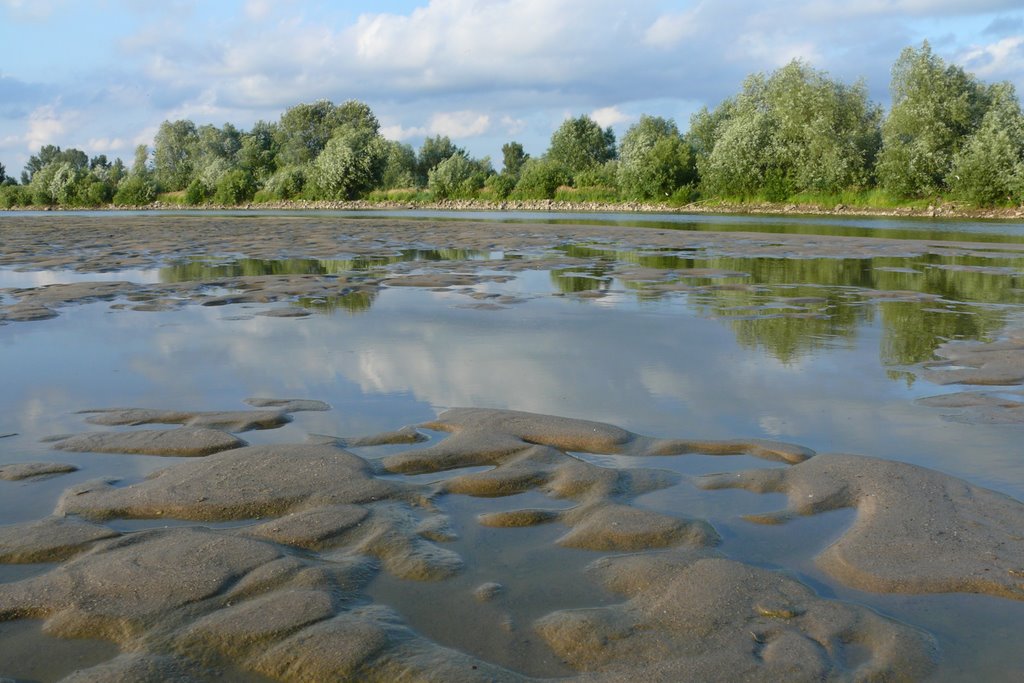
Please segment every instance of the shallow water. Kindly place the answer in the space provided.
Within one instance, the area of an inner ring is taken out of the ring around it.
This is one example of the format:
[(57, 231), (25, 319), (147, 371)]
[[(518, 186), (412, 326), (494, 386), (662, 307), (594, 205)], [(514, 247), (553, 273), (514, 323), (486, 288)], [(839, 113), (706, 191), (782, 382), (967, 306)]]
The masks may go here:
[[(393, 287), (336, 301), (298, 297), (291, 303), (192, 305), (155, 313), (114, 308), (122, 299), (62, 306), (56, 319), (0, 324), (0, 436), (0, 463), (51, 460), (77, 464), (79, 472), (40, 480), (0, 481), (0, 525), (48, 516), (65, 487), (107, 475), (135, 482), (175, 458), (54, 452), (42, 437), (95, 429), (77, 411), (122, 406), (193, 410), (239, 410), (249, 396), (303, 397), (327, 401), (332, 411), (300, 413), (286, 427), (242, 434), (249, 443), (298, 443), (311, 433), (358, 437), (429, 420), (448, 407), (467, 406), (512, 409), (600, 421), (652, 436), (701, 439), (766, 438), (796, 443), (823, 452), (860, 453), (919, 464), (1024, 500), (1024, 426), (956, 423), (914, 399), (955, 390), (919, 378), (920, 366), (944, 340), (987, 340), (1024, 321), (1024, 259), (1018, 254), (852, 258), (713, 256), (685, 249), (639, 248), (593, 241), (531, 251), (407, 248), (385, 257), (262, 259), (199, 253), (152, 268), (108, 273), (0, 269), (0, 289), (100, 279), (150, 283), (177, 283), (259, 275), (416, 272), (433, 267), (509, 277), (456, 288)], [(530, 622), (555, 609), (618, 602), (579, 572), (602, 553), (556, 547), (561, 524), (524, 529), (482, 529), (474, 519), (479, 512), (565, 504), (532, 492), (530, 501), (446, 496), (438, 503), (461, 537), (449, 546), (463, 557), (467, 568), (455, 579), (423, 586), (382, 574), (368, 587), (369, 598), (395, 607), (412, 627), (437, 642), (526, 673), (545, 677), (571, 673), (531, 631)], [(769, 528), (739, 518), (784, 507), (782, 495), (699, 490), (687, 478), (711, 472), (777, 465), (743, 456), (580, 456), (604, 467), (648, 467), (674, 470), (684, 477), (677, 485), (638, 497), (635, 506), (709, 520), (723, 537), (722, 551), (729, 557), (788, 572), (827, 596), (857, 602), (935, 633), (944, 653), (936, 681), (978, 676), (1007, 681), (1024, 668), (1023, 603), (986, 597), (874, 595), (839, 586), (816, 568), (811, 558), (850, 525), (852, 512), (838, 511)], [(702, 229), (780, 232), (847, 234), (913, 233), (918, 239), (978, 238), (1021, 230), (1020, 226), (929, 222), (922, 233), (915, 221), (786, 220), (691, 217)], [(111, 645), (82, 645), (55, 651), (60, 664), (44, 671), (0, 655), (0, 674), (54, 681), (90, 658), (109, 658)], [(500, 606), (476, 604), (467, 593), (485, 581), (500, 581), (507, 589)], [(36, 626), (0, 624), (0, 643), (16, 643), (23, 654)], [(316, 313), (300, 320), (254, 316), (257, 311), (303, 305)], [(0, 581), (14, 581), (31, 570), (0, 567)], [(373, 460), (399, 447), (353, 448)], [(440, 473), (396, 478), (433, 481), (452, 475)], [(628, 272), (639, 267), (668, 272), (655, 277)], [(163, 524), (158, 521), (119, 526), (123, 530)]]

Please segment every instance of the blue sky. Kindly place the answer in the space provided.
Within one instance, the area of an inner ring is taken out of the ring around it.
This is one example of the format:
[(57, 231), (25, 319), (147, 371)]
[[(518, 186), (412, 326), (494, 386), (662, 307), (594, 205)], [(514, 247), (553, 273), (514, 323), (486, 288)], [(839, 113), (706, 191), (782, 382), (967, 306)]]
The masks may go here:
[(1009, 80), (1024, 92), (1024, 4), (1019, 0), (715, 0), (407, 0), (312, 2), (293, 0), (164, 0), (159, 3), (125, 0), (0, 0), (0, 161), (16, 176), (31, 153), (47, 143), (131, 159), (135, 144), (150, 143), (161, 121), (181, 118), (247, 128), (259, 119), (276, 120), (289, 105), (321, 99), (365, 101), (376, 111), (387, 137), (419, 145), (425, 135), (446, 134), (477, 156), (499, 158), (502, 143), (518, 139), (534, 156), (544, 152), (552, 131), (566, 117), (587, 113), (620, 135), (643, 113), (672, 117), (686, 130), (690, 115), (702, 105), (712, 106), (737, 91), (747, 73), (773, 70), (798, 57), (846, 82), (863, 76), (875, 101), (887, 103), (890, 67), (902, 49), (928, 39), (937, 53), (988, 81)]

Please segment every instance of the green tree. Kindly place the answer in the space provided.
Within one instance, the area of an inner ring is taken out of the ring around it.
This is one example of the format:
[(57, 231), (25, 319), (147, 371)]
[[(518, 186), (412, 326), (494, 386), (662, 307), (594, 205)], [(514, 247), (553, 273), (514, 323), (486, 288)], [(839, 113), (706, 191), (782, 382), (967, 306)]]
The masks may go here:
[(214, 200), (217, 204), (226, 205), (236, 205), (251, 200), (256, 190), (256, 184), (250, 172), (241, 168), (228, 171), (220, 176), (215, 189)]
[(953, 158), (952, 169), (948, 177), (948, 185), (957, 197), (981, 206), (990, 206), (1003, 202), (1014, 202), (1024, 200), (1024, 115), (1012, 84), (1003, 83), (993, 87), (991, 105), (982, 120), (979, 128)]
[(682, 138), (674, 121), (643, 115), (637, 124), (632, 125), (622, 139), (619, 153), (618, 186), (623, 196), (633, 199), (663, 199), (673, 194), (679, 187), (695, 181), (696, 173), (693, 156), (689, 146)]
[(530, 159), (524, 163), (519, 179), (511, 196), (518, 199), (548, 199), (553, 198), (558, 188), (569, 183), (571, 179), (570, 171), (564, 164), (546, 157), (538, 159)]
[(387, 156), (385, 168), (380, 183), (380, 188), (385, 190), (416, 187), (417, 162), (416, 154), (411, 145), (394, 141), (386, 141), (387, 147)]
[(546, 156), (553, 161), (561, 164), (569, 170), (571, 178), (580, 172), (599, 166), (616, 157), (615, 140), (614, 133), (610, 127), (603, 129), (589, 116), (583, 115), (577, 118), (567, 118), (552, 135), (549, 148)]
[(435, 198), (441, 199), (457, 197), (471, 197), (483, 187), (488, 176), (493, 173), (489, 159), (479, 161), (471, 160), (461, 154), (454, 154), (437, 165), (429, 172), (428, 181), (428, 187), (433, 194)]
[(151, 203), (156, 199), (157, 190), (153, 177), (153, 172), (149, 165), (150, 152), (148, 146), (141, 144), (135, 148), (133, 165), (129, 174), (121, 180), (113, 197), (113, 204), (120, 206), (143, 206)]
[(194, 176), (196, 163), (195, 151), (199, 141), (198, 131), (194, 123), (188, 120), (163, 121), (155, 137), (153, 154), (154, 180), (164, 191), (176, 191), (184, 189)]
[(369, 106), (361, 102), (351, 100), (337, 106), (328, 100), (320, 100), (312, 103), (300, 104), (288, 109), (282, 115), (276, 131), (280, 152), (280, 165), (300, 165), (311, 162), (321, 153), (338, 130), (345, 126), (355, 129), (361, 129), (373, 135), (379, 133), (379, 123)]
[(956, 155), (980, 124), (990, 100), (990, 94), (974, 77), (956, 65), (947, 65), (925, 41), (919, 49), (905, 48), (893, 67), (891, 85), (892, 105), (888, 116), (882, 126), (882, 147), (878, 160), (877, 174), (881, 186), (893, 195), (901, 197), (920, 197), (941, 193), (946, 187), (945, 183)]
[(276, 133), (276, 124), (263, 121), (258, 121), (249, 132), (242, 134), (241, 139), (241, 146), (237, 154), (238, 163), (241, 168), (248, 170), (257, 181), (261, 182), (273, 175), (277, 168), (277, 159), (280, 149)]
[(317, 198), (330, 199), (353, 199), (378, 186), (386, 168), (388, 149), (386, 141), (370, 128), (355, 126), (346, 126), (338, 130), (312, 165), (312, 177)]
[(63, 151), (59, 146), (49, 145), (44, 145), (38, 154), (30, 157), (22, 173), (22, 184), (26, 185), (30, 183), (35, 174), (52, 164), (68, 163), (76, 169), (87, 169), (89, 160), (85, 152), (72, 148)]
[(457, 154), (468, 159), (468, 155), (465, 150), (453, 144), (448, 136), (437, 136), (425, 138), (418, 152), (416, 168), (418, 185), (423, 186), (427, 185), (430, 171), (442, 162)]
[(748, 77), (740, 94), (722, 105), (717, 112), (698, 112), (690, 138), (696, 150), (697, 164), (705, 194), (716, 196), (762, 196), (779, 201), (797, 192), (835, 192), (854, 187), (863, 187), (870, 181), (872, 163), (878, 148), (880, 109), (868, 101), (863, 82), (848, 86), (832, 80), (824, 73), (796, 60), (767, 77), (759, 73)]
[(514, 141), (510, 141), (502, 146), (503, 164), (503, 172), (513, 178), (518, 178), (520, 172), (523, 165), (529, 157), (520, 143)]

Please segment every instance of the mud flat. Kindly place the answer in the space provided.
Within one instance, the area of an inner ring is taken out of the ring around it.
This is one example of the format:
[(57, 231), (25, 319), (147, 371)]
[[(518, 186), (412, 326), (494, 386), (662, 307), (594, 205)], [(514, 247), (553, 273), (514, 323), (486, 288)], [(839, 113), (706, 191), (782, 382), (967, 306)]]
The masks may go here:
[[(621, 554), (594, 561), (589, 571), (626, 601), (590, 609), (554, 611), (531, 626), (563, 663), (591, 680), (615, 680), (641, 669), (653, 680), (920, 679), (933, 670), (942, 652), (930, 634), (851, 603), (830, 599), (783, 573), (744, 564), (715, 550), (719, 536), (708, 521), (669, 516), (630, 505), (638, 494), (679, 483), (672, 471), (637, 467), (606, 468), (579, 458), (584, 453), (666, 460), (699, 456), (751, 457), (782, 466), (706, 476), (694, 482), (707, 490), (733, 487), (784, 492), (792, 503), (787, 511), (752, 520), (769, 524), (849, 506), (858, 512), (854, 525), (818, 557), (823, 569), (838, 581), (874, 592), (986, 592), (1004, 599), (1024, 600), (1024, 503), (927, 469), (860, 456), (817, 454), (798, 445), (758, 440), (656, 439), (603, 423), (503, 410), (456, 409), (415, 429), (448, 432), (448, 438), (370, 461), (330, 442), (249, 446), (182, 460), (139, 482), (120, 486), (98, 480), (68, 487), (50, 518), (0, 529), (0, 562), (48, 563), (49, 569), (29, 578), (0, 585), (0, 619), (41, 619), (49, 636), (111, 640), (126, 653), (65, 680), (213, 680), (223, 665), (281, 680), (528, 680), (518, 672), (436, 644), (409, 628), (394, 610), (368, 600), (364, 589), (379, 571), (406, 581), (442, 582), (462, 572), (466, 560), (445, 546), (457, 537), (438, 505), (448, 496), (513, 497), (534, 489), (552, 500), (553, 508), (482, 514), (477, 523), (501, 528), (555, 522), (567, 529), (555, 544)], [(131, 518), (243, 523), (221, 529), (187, 525), (121, 533), (104, 522)], [(481, 464), (490, 469), (423, 484), (386, 476), (388, 472), (456, 471)], [(184, 421), (188, 415), (120, 408), (87, 414)], [(501, 602), (502, 586), (490, 582), (473, 591), (477, 602)], [(407, 429), (363, 439), (382, 446), (409, 442)], [(187, 429), (182, 436), (206, 444), (201, 434)], [(96, 438), (97, 446), (126, 443)], [(250, 424), (230, 413), (238, 427)]]
[[(746, 232), (688, 232), (608, 226), (287, 216), (126, 216), (0, 217), (0, 370), (8, 386), (0, 410), (0, 679), (98, 681), (952, 680), (1012, 680), (1024, 663), (1024, 509), (1019, 452), (1024, 244)], [(57, 653), (40, 669), (38, 652)]]

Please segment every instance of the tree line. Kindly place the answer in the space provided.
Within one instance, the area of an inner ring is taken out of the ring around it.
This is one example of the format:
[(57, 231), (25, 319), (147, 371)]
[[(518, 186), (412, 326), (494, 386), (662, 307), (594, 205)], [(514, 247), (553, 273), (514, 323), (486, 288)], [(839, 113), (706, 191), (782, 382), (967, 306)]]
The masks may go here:
[(419, 148), (384, 138), (371, 107), (355, 100), (337, 105), (326, 100), (292, 106), (275, 122), (259, 121), (248, 132), (232, 126), (197, 125), (188, 120), (164, 121), (150, 146), (139, 145), (132, 164), (46, 144), (31, 158), (17, 181), (0, 164), (0, 207), (146, 205), (158, 199), (189, 205), (308, 200), (481, 198), (486, 199), (560, 199), (686, 203), (699, 199), (735, 201), (847, 200), (851, 203), (932, 201), (939, 197), (984, 206), (1024, 204), (1024, 113), (1011, 83), (986, 84), (957, 65), (945, 63), (926, 43), (903, 50), (892, 69), (891, 106), (887, 114), (869, 99), (863, 81), (845, 85), (798, 59), (771, 73), (749, 75), (739, 92), (713, 109), (703, 108), (692, 117), (685, 133), (671, 119), (644, 115), (620, 139), (586, 115), (568, 119), (554, 132), (545, 154), (532, 158), (517, 141), (502, 146), (502, 170), (496, 171), (489, 158), (474, 158), (445, 135), (427, 138)]

